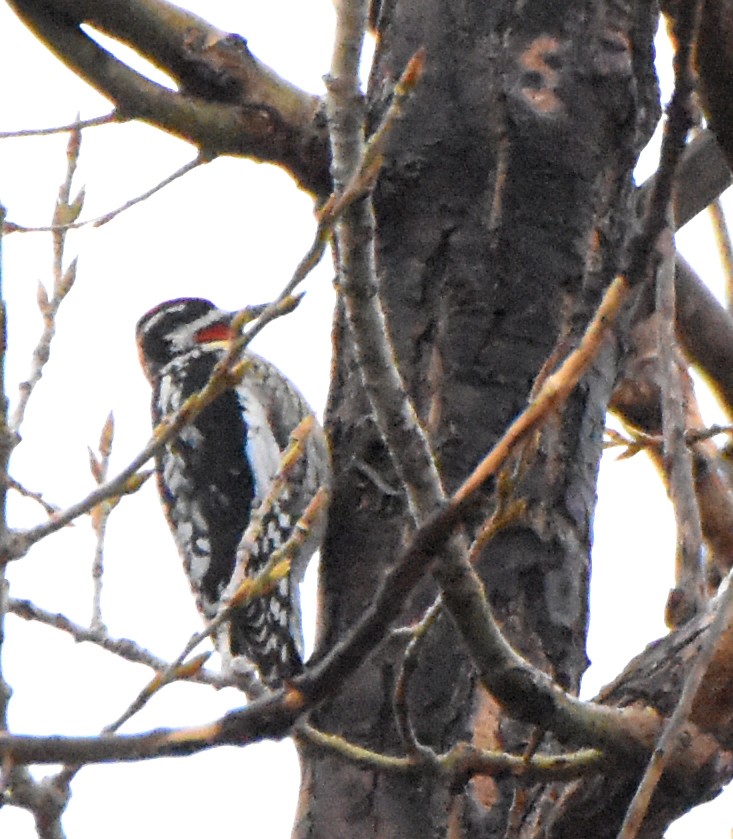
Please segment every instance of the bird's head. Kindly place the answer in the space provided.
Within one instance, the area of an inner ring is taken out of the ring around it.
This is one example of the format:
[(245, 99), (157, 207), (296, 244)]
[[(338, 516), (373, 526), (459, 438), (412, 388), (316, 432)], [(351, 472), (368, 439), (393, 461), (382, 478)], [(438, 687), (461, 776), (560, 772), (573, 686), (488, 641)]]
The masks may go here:
[(137, 342), (142, 366), (149, 380), (154, 381), (162, 368), (176, 357), (187, 353), (201, 345), (228, 341), (233, 333), (231, 328), (233, 313), (218, 309), (210, 301), (199, 298), (181, 298), (162, 303), (149, 311), (139, 320), (136, 329)]

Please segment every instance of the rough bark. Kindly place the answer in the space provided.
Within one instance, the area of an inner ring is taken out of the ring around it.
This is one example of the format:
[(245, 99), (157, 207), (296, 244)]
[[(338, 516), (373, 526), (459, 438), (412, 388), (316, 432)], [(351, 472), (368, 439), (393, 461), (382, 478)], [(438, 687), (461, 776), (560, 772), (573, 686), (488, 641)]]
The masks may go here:
[[(726, 686), (730, 684), (731, 639), (729, 631), (723, 638), (691, 714), (692, 736), (697, 742), (697, 757), (681, 771), (667, 773), (655, 792), (648, 815), (639, 834), (639, 839), (651, 839), (662, 836), (668, 824), (693, 806), (714, 797), (731, 777), (730, 696)], [(518, 835), (521, 839), (566, 839), (583, 835), (612, 839), (617, 836), (619, 826), (644, 766), (628, 754), (622, 763), (610, 772), (599, 773), (565, 785), (552, 784), (536, 796), (528, 807), (524, 825)], [(682, 629), (649, 646), (594, 700), (622, 707), (638, 705), (651, 706), (667, 716), (673, 711), (686, 676), (698, 655), (711, 619), (708, 614), (691, 622)]]
[[(381, 291), (401, 373), (434, 445), (447, 491), (454, 490), (524, 406), (534, 384), (572, 349), (610, 279), (622, 268), (637, 221), (631, 170), (659, 115), (651, 42), (658, 18), (655, 4), (580, 0), (500, 3), (385, 0), (373, 14), (380, 33), (367, 101), (372, 127), (387, 108), (394, 83), (417, 48), (426, 48), (426, 71), (396, 132), (374, 193)], [(208, 153), (239, 153), (279, 162), (305, 187), (321, 197), (331, 188), (319, 103), (263, 69), (241, 41), (179, 16), (169, 4), (144, 1), (9, 0), (42, 38), (125, 111), (186, 137)], [(587, 592), (592, 518), (603, 422), (627, 337), (622, 325), (571, 398), (523, 450), (498, 481), (507, 502), (522, 501), (510, 522), (476, 560), (494, 611), (515, 648), (569, 691), (576, 691), (586, 663)], [(322, 622), (318, 655), (342, 637), (361, 615), (411, 531), (406, 505), (367, 405), (344, 316), (339, 309), (335, 322), (336, 361), (328, 415), (337, 478), (322, 569)], [(509, 776), (450, 786), (438, 773), (380, 774), (303, 744), (301, 801), (296, 837), (502, 837), (516, 784)], [(407, 704), (419, 740), (440, 752), (465, 739), (481, 746), (521, 752), (535, 733), (509, 719), (477, 684), (451, 619), (442, 615), (428, 633), (408, 687)], [(730, 775), (730, 640), (725, 638), (691, 720), (696, 751), (691, 771), (670, 773), (658, 791), (642, 836), (657, 836), (678, 813), (714, 794)], [(535, 788), (515, 814), (522, 837), (614, 836), (644, 764), (628, 760), (574, 783)], [(386, 754), (404, 754), (393, 713), (393, 695), (407, 640), (395, 632), (312, 717), (318, 726)], [(650, 707), (668, 716), (709, 622), (704, 616), (641, 655), (600, 699), (612, 705)], [(148, 87), (92, 43), (79, 27), (84, 19), (155, 57), (180, 84), (177, 92)], [(399, 624), (417, 621), (435, 598), (435, 587), (426, 581), (407, 600)], [(701, 346), (694, 326), (684, 336), (690, 352), (726, 371), (727, 348)], [(466, 529), (477, 528), (496, 503), (488, 490)], [(281, 735), (298, 713), (292, 695), (288, 718), (263, 734)], [(710, 182), (695, 178), (694, 205)], [(695, 308), (708, 314), (716, 308), (703, 298)], [(722, 0), (707, 3), (712, 12), (726, 8)], [(704, 37), (716, 36), (706, 18)]]
[[(549, 356), (562, 357), (574, 344), (604, 288), (622, 264), (633, 211), (632, 167), (659, 114), (651, 44), (657, 14), (651, 5), (632, 8), (596, 3), (525, 3), (519, 16), (503, 5), (397, 2), (383, 4), (369, 100), (374, 121), (409, 57), (422, 45), (428, 54), (425, 75), (398, 130), (375, 192), (381, 289), (400, 369), (436, 448), (446, 489), (454, 489), (520, 410)], [(571, 690), (577, 689), (584, 667), (590, 533), (602, 430), (617, 364), (617, 347), (609, 345), (568, 404), (523, 454), (511, 491), (526, 502), (525, 511), (491, 543), (478, 563), (496, 614), (517, 649)], [(337, 479), (331, 529), (323, 563), (324, 647), (348, 628), (370, 597), (408, 530), (404, 499), (388, 490), (395, 482), (378, 435), (369, 418), (342, 316), (336, 318), (337, 365), (329, 412)], [(306, 753), (299, 836), (502, 836), (513, 785), (478, 781), (458, 792), (429, 777), (421, 783), (355, 769), (336, 760)], [(471, 736), (485, 746), (519, 749), (530, 733), (507, 720), (476, 687), (452, 625), (445, 618), (428, 634), (407, 700), (419, 738), (438, 751)], [(379, 751), (401, 753), (390, 701), (405, 644), (397, 635), (372, 656), (334, 701), (317, 712), (317, 724)], [(426, 585), (405, 609), (404, 622), (414, 621), (435, 595)]]

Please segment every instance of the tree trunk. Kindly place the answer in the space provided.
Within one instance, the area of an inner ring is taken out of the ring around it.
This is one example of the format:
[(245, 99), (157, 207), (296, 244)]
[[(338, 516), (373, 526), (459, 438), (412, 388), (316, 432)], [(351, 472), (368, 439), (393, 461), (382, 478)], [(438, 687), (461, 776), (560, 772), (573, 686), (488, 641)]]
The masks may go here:
[[(604, 288), (623, 264), (635, 214), (632, 169), (659, 116), (652, 43), (658, 13), (655, 5), (593, 2), (446, 3), (435, 0), (385, 0), (379, 14), (377, 52), (368, 91), (371, 120), (377, 122), (395, 80), (417, 48), (426, 47), (427, 69), (396, 131), (374, 195), (381, 291), (400, 370), (434, 445), (446, 490), (455, 489), (524, 405), (548, 358), (561, 359), (576, 343)], [(618, 345), (608, 344), (573, 396), (500, 480), (509, 498), (524, 499), (523, 507), (476, 561), (496, 616), (516, 650), (574, 692), (584, 671), (591, 528), (604, 419), (618, 365)], [(336, 313), (336, 369), (328, 413), (337, 476), (330, 530), (322, 564), (322, 650), (345, 632), (367, 604), (410, 530), (406, 506), (367, 406), (343, 313)], [(300, 812), (295, 837), (503, 837), (514, 785), (512, 781), (476, 780), (457, 790), (434, 778), (403, 778), (363, 770), (304, 748)], [(508, 719), (473, 679), (471, 667), (449, 618), (442, 616), (426, 636), (408, 692), (408, 704), (418, 739), (441, 752), (463, 738), (487, 747), (521, 752), (532, 732)], [(392, 697), (406, 643), (399, 633), (383, 644), (333, 701), (316, 712), (316, 725), (380, 752), (405, 753), (393, 720)], [(402, 623), (417, 621), (436, 594), (427, 584), (411, 598)], [(490, 510), (487, 502), (472, 524), (477, 527)], [(597, 835), (590, 817), (584, 835)]]
[[(378, 38), (367, 103), (370, 129), (378, 125), (408, 60), (424, 48), (425, 68), (394, 129), (374, 193), (380, 292), (400, 372), (433, 446), (446, 492), (457, 488), (525, 406), (534, 389), (575, 346), (611, 279), (626, 266), (638, 216), (632, 170), (660, 115), (651, 41), (658, 21), (657, 4), (598, 0), (493, 2), (374, 0), (372, 19)], [(437, 604), (432, 583), (379, 600), (379, 609), (364, 613), (411, 536), (413, 519), (364, 392), (347, 314), (339, 307), (335, 321), (335, 365), (328, 412), (336, 479), (321, 575), (321, 624), (314, 663), (283, 692), (230, 715), (205, 734), (205, 747), (216, 729), (225, 743), (284, 736), (308, 710), (317, 727), (384, 754), (414, 758), (401, 774), (308, 745), (307, 731), (299, 729), (303, 777), (295, 835), (298, 839), (446, 837), (615, 837), (661, 725), (671, 717), (699, 651), (712, 634), (711, 658), (653, 798), (638, 837), (658, 837), (673, 818), (716, 793), (733, 774), (733, 724), (729, 686), (733, 681), (733, 629), (716, 635), (712, 608), (643, 652), (596, 701), (629, 710), (606, 715), (597, 705), (576, 729), (565, 713), (590, 710), (524, 670), (515, 657), (494, 681), (493, 653), (471, 646), (483, 679), (506, 706), (480, 687), (464, 644), (475, 599), (457, 597), (449, 575), (469, 577), (453, 556), (435, 562), (459, 631)], [(126, 0), (7, 0), (44, 42), (128, 116), (146, 119), (212, 154), (240, 154), (278, 163), (321, 201), (332, 191), (324, 103), (263, 66), (240, 36), (229, 36), (169, 3)], [(467, 540), (481, 534), (470, 554), (502, 630), (515, 649), (569, 692), (576, 692), (585, 667), (591, 527), (604, 420), (634, 318), (649, 313), (641, 302), (617, 324), (579, 385), (522, 445), (462, 521)], [(533, 787), (510, 773), (447, 779), (424, 755), (467, 742), (516, 754), (601, 743), (605, 767), (575, 780)], [(680, 265), (677, 323), (683, 349), (710, 374), (729, 406), (730, 319)], [(706, 1), (696, 52), (704, 105), (730, 162), (728, 6), (732, 0)], [(716, 451), (708, 461), (697, 455), (694, 474), (708, 549), (719, 550), (727, 574), (731, 503)], [(711, 137), (692, 142), (674, 202), (678, 221), (687, 220), (730, 183), (730, 172), (710, 157)], [(156, 85), (101, 48), (81, 26), (84, 22), (131, 45), (178, 80), (178, 91)], [(413, 580), (444, 534), (427, 525), (396, 579)], [(644, 418), (638, 398), (617, 388), (615, 406), (649, 430), (659, 430), (657, 398)], [(360, 653), (381, 635), (374, 628), (404, 600), (395, 629), (363, 663)], [(507, 716), (506, 709), (580, 740), (561, 744)], [(668, 1), (666, 11), (689, 19), (692, 6)], [(352, 205), (340, 220), (342, 230), (362, 206)], [(421, 621), (423, 635), (403, 631)], [(476, 629), (490, 627), (485, 611)], [(431, 491), (429, 511), (440, 505)]]

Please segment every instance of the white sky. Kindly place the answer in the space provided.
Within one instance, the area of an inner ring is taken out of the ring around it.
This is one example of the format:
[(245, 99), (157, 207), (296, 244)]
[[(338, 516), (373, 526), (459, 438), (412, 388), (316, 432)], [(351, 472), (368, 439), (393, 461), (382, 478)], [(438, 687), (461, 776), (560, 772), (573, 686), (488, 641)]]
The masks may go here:
[[(111, 470), (123, 468), (149, 438), (149, 389), (135, 357), (134, 326), (139, 316), (161, 300), (185, 295), (206, 296), (225, 309), (274, 298), (309, 245), (313, 229), (311, 201), (278, 169), (241, 160), (221, 159), (198, 170), (100, 229), (85, 229), (68, 236), (67, 259), (79, 255), (78, 281), (61, 311), (51, 360), (32, 400), (11, 469), (13, 476), (61, 507), (74, 502), (92, 487), (85, 447), (96, 446), (106, 414), (113, 409), (118, 427)], [(145, 835), (229, 835), (233, 819), (246, 819), (254, 836), (288, 837), (294, 812), (298, 770), (289, 742), (239, 750), (221, 749), (185, 759), (84, 769), (78, 776), (63, 824), (70, 839), (121, 838), (143, 829)], [(591, 666), (584, 691), (588, 695), (611, 679), (644, 645), (665, 632), (661, 614), (672, 577), (674, 525), (659, 482), (643, 457), (617, 463), (606, 457), (600, 479), (592, 593)], [(3, 663), (15, 692), (9, 712), (13, 730), (29, 733), (92, 734), (121, 714), (151, 673), (36, 625), (9, 617)], [(113, 636), (131, 637), (161, 656), (173, 658), (200, 623), (151, 483), (112, 514), (107, 538), (104, 617)], [(333, 9), (329, 0), (269, 0), (268, 4), (190, 1), (184, 4), (222, 29), (242, 33), (257, 56), (303, 87), (319, 93), (330, 61)], [(109, 105), (61, 65), (0, 2), (0, 131), (55, 125), (108, 112)], [(84, 219), (105, 213), (153, 185), (196, 155), (192, 148), (142, 124), (86, 130), (76, 184), (87, 188)], [(327, 259), (306, 283), (307, 296), (296, 314), (268, 328), (254, 346), (288, 373), (319, 411), (326, 401), (330, 352), (331, 268)], [(93, 536), (85, 520), (47, 540), (10, 570), (11, 592), (85, 624), (90, 615)], [(47, 225), (64, 171), (66, 136), (0, 141), (0, 198), (12, 222), (28, 225)], [(50, 283), (50, 236), (13, 234), (5, 239), (4, 290), (9, 308), (8, 378), (11, 398), (26, 374), (41, 325), (36, 302), (36, 282)], [(236, 693), (178, 684), (167, 688), (124, 728), (128, 731), (205, 722), (240, 703)], [(703, 828), (709, 839), (730, 837), (730, 804), (722, 798), (672, 826), (670, 839), (686, 839)], [(709, 232), (698, 222), (681, 233), (681, 246), (697, 267), (720, 286), (721, 281)], [(29, 814), (7, 807), (0, 810), (0, 834), (19, 839), (36, 836)], [(13, 498), (11, 526), (29, 526), (43, 519), (39, 506)]]

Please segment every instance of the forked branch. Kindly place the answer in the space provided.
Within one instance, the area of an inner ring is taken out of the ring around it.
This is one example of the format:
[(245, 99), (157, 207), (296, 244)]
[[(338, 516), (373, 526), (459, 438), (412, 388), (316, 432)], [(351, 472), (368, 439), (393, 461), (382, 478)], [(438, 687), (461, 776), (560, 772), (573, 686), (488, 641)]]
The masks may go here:
[[(97, 90), (113, 102), (122, 118), (139, 118), (192, 143), (209, 158), (222, 154), (241, 155), (283, 166), (303, 188), (318, 195), (330, 192), (327, 142), (319, 111), (319, 99), (278, 76), (252, 54), (243, 38), (217, 30), (202, 19), (162, 0), (85, 2), (79, 0), (7, 0), (21, 19), (48, 48)], [(178, 91), (153, 82), (110, 53), (81, 28), (84, 23), (122, 42), (165, 71), (178, 85)]]

